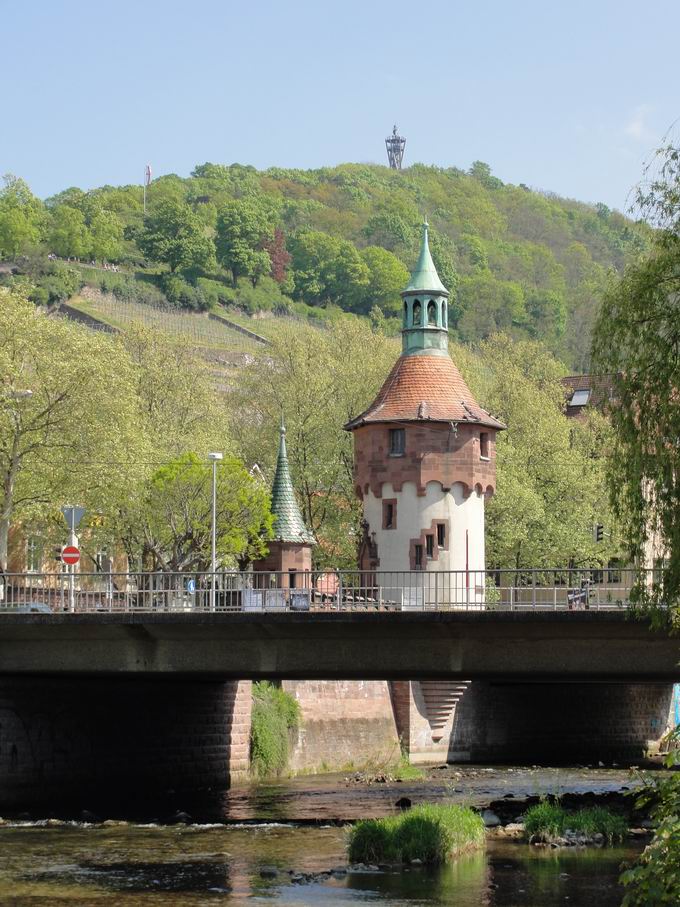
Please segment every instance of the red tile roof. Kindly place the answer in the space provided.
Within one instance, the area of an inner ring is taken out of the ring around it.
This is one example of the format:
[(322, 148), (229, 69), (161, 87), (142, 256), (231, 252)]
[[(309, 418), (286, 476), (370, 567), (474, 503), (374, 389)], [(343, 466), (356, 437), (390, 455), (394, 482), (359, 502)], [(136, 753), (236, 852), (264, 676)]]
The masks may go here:
[[(608, 406), (616, 402), (614, 379), (614, 374), (604, 374), (602, 375), (574, 375), (560, 379), (565, 390), (566, 400), (565, 414), (569, 417), (577, 417), (587, 408), (593, 408), (604, 412)], [(579, 390), (590, 392), (586, 403), (572, 406), (571, 402), (574, 392)]]
[(448, 355), (403, 355), (397, 361), (376, 398), (369, 408), (346, 424), (345, 429), (352, 430), (366, 423), (413, 421), (462, 422), (476, 423), (498, 429), (506, 427), (478, 405), (456, 366)]

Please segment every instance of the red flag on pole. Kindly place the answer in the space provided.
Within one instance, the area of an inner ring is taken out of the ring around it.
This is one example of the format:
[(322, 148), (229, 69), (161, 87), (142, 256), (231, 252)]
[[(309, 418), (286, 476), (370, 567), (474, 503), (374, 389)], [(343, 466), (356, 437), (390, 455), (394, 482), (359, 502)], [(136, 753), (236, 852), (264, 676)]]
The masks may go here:
[(152, 172), (150, 164), (147, 164), (145, 170), (145, 184), (147, 187), (150, 183), (152, 178)]

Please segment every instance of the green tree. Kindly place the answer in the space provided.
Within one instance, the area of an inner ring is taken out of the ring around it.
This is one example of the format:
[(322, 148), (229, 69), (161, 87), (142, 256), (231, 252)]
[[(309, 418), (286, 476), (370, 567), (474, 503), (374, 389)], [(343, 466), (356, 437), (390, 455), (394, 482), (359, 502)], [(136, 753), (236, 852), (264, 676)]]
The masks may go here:
[(368, 324), (344, 317), (325, 331), (300, 324), (293, 329), (282, 330), (271, 346), (242, 370), (232, 396), (232, 431), (237, 448), (246, 463), (258, 463), (268, 477), (273, 476), (281, 414), (286, 418), (288, 453), (293, 479), (306, 523), (320, 541), (314, 555), (318, 565), (355, 567), (360, 505), (355, 495), (352, 477), (352, 438), (343, 428), (344, 423), (367, 406), (375, 395), (399, 352), (398, 342), (372, 332)]
[(53, 252), (63, 257), (74, 257), (78, 258), (86, 256), (90, 250), (91, 240), (85, 222), (84, 216), (79, 209), (63, 204), (53, 210), (51, 216), (51, 223), (48, 241)]
[(269, 273), (271, 269), (271, 258), (263, 246), (273, 240), (275, 224), (272, 220), (270, 211), (253, 198), (232, 200), (219, 211), (216, 230), (216, 246), (218, 259), (223, 266), (231, 271), (233, 284), (236, 288), (238, 277), (249, 277), (255, 287), (260, 277)]
[(400, 293), (408, 283), (410, 274), (404, 264), (394, 255), (386, 250), (376, 246), (369, 246), (361, 251), (361, 257), (369, 269), (369, 282), (365, 290), (365, 295), (362, 310), (368, 313), (375, 304), (388, 316), (400, 316), (402, 307)]
[[(150, 480), (143, 498), (142, 518), (134, 526), (138, 546), (149, 555), (154, 569), (169, 572), (210, 570), (211, 557), (212, 491), (212, 471), (208, 462), (194, 453), (185, 453), (157, 470)], [(267, 541), (272, 535), (272, 520), (268, 490), (262, 482), (252, 478), (239, 459), (227, 457), (219, 465), (217, 473), (217, 537), (217, 557), (222, 565), (244, 569), (251, 560), (267, 553)]]
[(40, 240), (44, 226), (45, 218), (44, 208), (41, 202), (33, 195), (25, 182), (11, 174), (7, 174), (3, 177), (4, 187), (0, 193), (0, 256), (15, 258), (33, 248)]
[(22, 297), (0, 287), (0, 373), (4, 378), (0, 402), (0, 564), (6, 569), (9, 526), (15, 520), (47, 520), (67, 500), (77, 501), (88, 508), (88, 513), (110, 513), (136, 493), (141, 476), (140, 464), (146, 459), (146, 436), (141, 427), (132, 364), (117, 338), (90, 331), (64, 319), (48, 318)]
[(172, 272), (188, 267), (208, 268), (214, 260), (215, 254), (214, 242), (208, 234), (205, 226), (189, 205), (181, 201), (167, 200), (155, 205), (142, 230), (137, 238), (137, 243), (142, 252), (152, 260), (168, 264)]
[(660, 175), (638, 197), (642, 214), (660, 226), (648, 255), (628, 267), (620, 280), (611, 284), (601, 307), (594, 338), (594, 367), (612, 375), (617, 403), (610, 408), (615, 437), (611, 455), (610, 489), (614, 511), (627, 517), (624, 523), (629, 554), (633, 562), (644, 564), (653, 541), (658, 553), (665, 555), (667, 568), (661, 581), (650, 588), (645, 583), (638, 591), (643, 600), (671, 605), (674, 621), (680, 621), (680, 454), (677, 438), (680, 415), (680, 374), (678, 367), (680, 344), (680, 149), (670, 148), (662, 150)]
[(95, 260), (117, 261), (120, 257), (123, 238), (123, 225), (119, 217), (113, 212), (106, 210), (100, 210), (92, 216), (89, 227), (90, 231), (90, 253)]
[(310, 305), (325, 305), (334, 304), (353, 311), (359, 309), (370, 282), (370, 270), (353, 243), (316, 231), (306, 231), (294, 235), (289, 242), (295, 285), (295, 296)]
[(495, 335), (481, 345), (477, 355), (460, 346), (451, 352), (481, 403), (509, 427), (497, 436), (497, 490), (487, 508), (487, 563), (506, 568), (603, 565), (620, 551), (610, 534), (604, 543), (594, 542), (592, 528), (597, 523), (612, 527), (605, 486), (608, 425), (604, 418), (593, 412), (584, 424), (567, 418), (564, 414), (565, 395), (560, 380), (564, 368), (538, 343), (528, 341), (514, 342), (505, 335)]

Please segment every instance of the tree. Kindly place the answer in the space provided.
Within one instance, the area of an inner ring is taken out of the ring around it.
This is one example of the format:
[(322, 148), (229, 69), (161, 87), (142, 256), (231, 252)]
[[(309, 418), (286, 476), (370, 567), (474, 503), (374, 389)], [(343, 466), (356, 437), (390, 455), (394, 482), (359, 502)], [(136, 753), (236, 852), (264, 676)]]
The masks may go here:
[(11, 174), (6, 174), (3, 179), (5, 184), (0, 194), (0, 256), (15, 258), (25, 253), (39, 242), (44, 223), (44, 210), (41, 202), (33, 196), (27, 184), (22, 180)]
[(141, 475), (140, 463), (145, 461), (146, 436), (141, 427), (131, 363), (116, 337), (94, 333), (65, 319), (49, 318), (20, 296), (0, 287), (0, 375), (4, 376), (0, 404), (0, 563), (6, 570), (9, 527), (13, 520), (47, 519), (68, 499), (85, 505), (90, 513), (109, 513), (135, 494)]
[(76, 208), (63, 204), (53, 210), (51, 218), (51, 226), (48, 241), (53, 252), (63, 257), (74, 257), (79, 258), (88, 254), (91, 242), (82, 212)]
[(361, 251), (361, 257), (369, 269), (369, 281), (364, 293), (363, 311), (368, 313), (375, 304), (387, 315), (394, 316), (400, 315), (402, 306), (400, 292), (408, 283), (410, 275), (404, 264), (394, 255), (386, 250), (376, 246), (369, 246)]
[(266, 244), (265, 248), (269, 255), (271, 263), (271, 276), (278, 284), (285, 284), (288, 278), (287, 270), (291, 260), (291, 256), (286, 248), (285, 237), (282, 230), (276, 228), (272, 239)]
[(680, 449), (677, 440), (680, 417), (680, 149), (662, 149), (660, 176), (637, 195), (642, 215), (659, 226), (650, 254), (631, 265), (605, 295), (595, 329), (593, 354), (596, 369), (612, 374), (617, 404), (610, 409), (614, 435), (609, 482), (614, 511), (627, 517), (624, 524), (630, 557), (636, 563), (644, 563), (646, 552), (655, 539), (658, 552), (666, 556), (666, 568), (661, 581), (650, 588), (644, 583), (638, 591), (643, 601), (671, 604), (673, 618), (680, 621)]
[(160, 203), (155, 207), (137, 238), (137, 243), (141, 251), (152, 260), (168, 264), (172, 273), (178, 269), (193, 267), (203, 268), (209, 267), (214, 260), (215, 252), (214, 244), (204, 225), (189, 205), (181, 201), (167, 200)]
[(268, 477), (273, 478), (281, 414), (286, 419), (288, 452), (293, 479), (306, 523), (320, 541), (313, 554), (318, 565), (355, 567), (360, 507), (354, 491), (352, 476), (353, 453), (351, 435), (343, 430), (343, 425), (371, 402), (399, 352), (398, 342), (372, 332), (366, 323), (345, 317), (325, 331), (300, 324), (289, 330), (281, 330), (271, 346), (242, 370), (231, 398), (232, 430), (237, 449), (247, 464), (258, 463)]
[[(143, 498), (142, 518), (134, 525), (138, 547), (150, 555), (152, 569), (167, 572), (210, 570), (211, 554), (212, 499), (212, 471), (208, 462), (191, 452), (181, 455), (158, 469), (151, 478)], [(272, 519), (268, 490), (262, 482), (253, 478), (238, 459), (228, 456), (219, 465), (217, 473), (216, 549), (219, 563), (244, 569), (251, 560), (263, 556), (267, 551), (266, 540), (272, 537)]]
[(269, 210), (252, 198), (232, 200), (222, 208), (218, 215), (216, 231), (216, 248), (219, 262), (232, 273), (233, 286), (237, 286), (237, 279), (242, 276), (249, 277), (255, 287), (259, 278), (271, 270), (271, 259), (264, 246), (274, 238), (274, 227)]
[(487, 564), (507, 568), (603, 565), (620, 552), (611, 534), (599, 545), (593, 538), (592, 527), (599, 523), (612, 528), (605, 487), (605, 473), (608, 430), (606, 419), (594, 412), (584, 424), (569, 420), (564, 414), (563, 367), (537, 343), (529, 341), (514, 342), (505, 335), (495, 335), (481, 345), (477, 354), (459, 346), (452, 353), (481, 404), (504, 422), (509, 429), (497, 436), (497, 490), (487, 508)]
[(354, 245), (350, 242), (316, 231), (303, 231), (292, 237), (290, 244), (295, 285), (295, 296), (310, 305), (321, 305), (336, 304), (347, 310), (356, 310), (360, 308), (370, 281), (370, 271)]
[(123, 226), (119, 217), (111, 211), (105, 210), (100, 210), (92, 216), (89, 227), (90, 231), (90, 253), (95, 260), (103, 260), (116, 261), (120, 256), (123, 237)]

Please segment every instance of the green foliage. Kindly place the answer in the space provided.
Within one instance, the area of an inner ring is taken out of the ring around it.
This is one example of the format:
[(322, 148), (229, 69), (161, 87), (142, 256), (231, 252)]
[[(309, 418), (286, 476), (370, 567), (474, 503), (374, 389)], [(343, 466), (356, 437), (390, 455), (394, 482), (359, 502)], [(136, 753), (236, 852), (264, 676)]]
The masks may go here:
[(294, 297), (312, 305), (336, 304), (348, 311), (359, 311), (362, 307), (362, 301), (369, 286), (371, 274), (368, 266), (352, 243), (317, 231), (303, 231), (293, 236), (289, 243), (295, 282)]
[(4, 187), (0, 194), (0, 257), (15, 258), (30, 251), (39, 241), (43, 231), (45, 218), (43, 207), (40, 201), (32, 195), (26, 183), (11, 174), (5, 174), (4, 179)]
[(217, 219), (216, 234), (216, 247), (218, 259), (224, 267), (231, 271), (234, 287), (239, 277), (248, 277), (255, 287), (262, 276), (269, 274), (271, 267), (271, 259), (264, 247), (265, 243), (274, 238), (274, 225), (271, 218), (271, 206), (265, 205), (257, 198), (246, 198), (230, 201), (220, 211)]
[(568, 830), (591, 837), (600, 833), (610, 844), (623, 840), (627, 830), (627, 824), (622, 816), (603, 807), (586, 808), (572, 812), (567, 811), (557, 802), (544, 800), (538, 804), (529, 808), (526, 812), (524, 822), (526, 836), (549, 842), (564, 835)]
[(83, 257), (88, 254), (90, 247), (90, 239), (83, 214), (79, 209), (66, 205), (61, 205), (53, 211), (48, 239), (51, 250), (56, 254), (62, 257)]
[[(641, 773), (642, 789), (634, 791), (637, 809), (651, 809), (651, 816), (657, 823), (653, 839), (633, 865), (627, 867), (620, 877), (620, 882), (627, 888), (622, 907), (669, 907), (680, 903), (680, 773), (676, 770), (680, 762), (680, 751), (672, 748), (665, 761), (665, 772)], [(680, 742), (680, 730), (676, 730), (671, 736), (670, 744), (677, 746)]]
[(209, 303), (200, 287), (195, 287), (173, 273), (161, 275), (161, 287), (166, 298), (171, 305), (180, 308), (199, 311), (204, 311), (209, 307)]
[(206, 228), (190, 206), (181, 201), (163, 201), (154, 207), (137, 239), (138, 244), (143, 253), (153, 260), (168, 264), (171, 271), (191, 267), (209, 267), (214, 260), (215, 251), (213, 240), (208, 234)]
[(253, 694), (251, 728), (251, 771), (259, 778), (280, 776), (286, 769), (288, 764), (290, 734), (298, 728), (300, 720), (300, 708), (295, 698), (278, 687), (266, 681), (253, 683)]
[(483, 847), (485, 836), (484, 825), (479, 815), (469, 808), (451, 805), (422, 804), (398, 816), (381, 819), (371, 819), (358, 822), (350, 829), (348, 837), (348, 855), (350, 862), (377, 863), (392, 863), (409, 862), (417, 859), (429, 864), (440, 864), (466, 850)]

